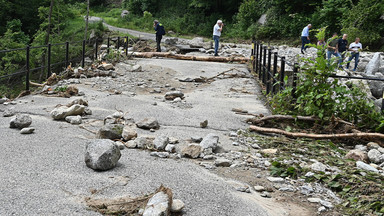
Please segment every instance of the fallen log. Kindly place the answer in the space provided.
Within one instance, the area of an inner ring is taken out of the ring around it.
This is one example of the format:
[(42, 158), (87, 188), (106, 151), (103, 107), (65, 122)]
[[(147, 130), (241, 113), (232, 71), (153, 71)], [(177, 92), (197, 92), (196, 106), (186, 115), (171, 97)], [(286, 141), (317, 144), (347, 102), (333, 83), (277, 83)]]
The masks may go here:
[(184, 60), (202, 61), (223, 62), (234, 62), (245, 63), (249, 61), (249, 58), (243, 57), (224, 57), (204, 56), (190, 56), (178, 54), (174, 54), (169, 52), (133, 52), (132, 55), (134, 57), (145, 58), (160, 57), (177, 59)]
[(284, 130), (273, 128), (267, 128), (251, 125), (249, 130), (262, 133), (271, 133), (284, 135), (288, 137), (298, 138), (302, 138), (323, 139), (337, 139), (354, 138), (358, 138), (363, 139), (361, 138), (370, 139), (384, 139), (384, 134), (378, 133), (353, 133), (333, 134), (315, 134), (299, 133), (289, 132)]
[[(254, 118), (248, 120), (246, 120), (251, 122), (254, 124), (259, 124), (267, 121), (274, 120), (280, 121), (285, 120), (289, 120), (294, 121), (298, 120), (303, 121), (321, 121), (321, 119), (317, 117), (313, 116), (299, 116), (281, 115), (269, 115), (271, 116), (266, 116), (260, 119)], [(353, 126), (353, 123), (348, 122), (341, 119), (336, 118), (332, 119), (336, 122), (338, 122), (347, 125)]]

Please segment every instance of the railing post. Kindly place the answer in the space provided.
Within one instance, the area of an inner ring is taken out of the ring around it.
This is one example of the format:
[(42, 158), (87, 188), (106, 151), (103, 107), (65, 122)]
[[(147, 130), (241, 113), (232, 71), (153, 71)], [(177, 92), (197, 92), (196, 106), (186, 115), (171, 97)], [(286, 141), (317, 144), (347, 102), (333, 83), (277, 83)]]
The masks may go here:
[(260, 43), (256, 42), (256, 48), (255, 52), (254, 65), (255, 71), (257, 74), (258, 70), (258, 56), (259, 48), (259, 44)]
[(384, 87), (383, 90), (383, 97), (382, 101), (381, 112), (383, 112), (384, 110)]
[(108, 36), (107, 43), (107, 53), (109, 54), (110, 43), (110, 39)]
[(274, 54), (273, 68), (272, 79), (272, 91), (274, 95), (276, 92), (276, 86), (275, 88), (276, 81), (275, 76), (277, 73), (277, 68), (278, 54), (276, 51)]
[(284, 86), (285, 70), (285, 57), (281, 57), (281, 63), (280, 78), (280, 90), (283, 90)]
[(48, 47), (48, 58), (47, 62), (48, 60), (47, 67), (48, 67), (47, 70), (47, 77), (48, 79), (51, 75), (51, 45), (49, 42)]
[(263, 46), (261, 42), (260, 44), (260, 49), (259, 47), (260, 51), (259, 60), (258, 64), (259, 70), (259, 77), (260, 81), (262, 78), (260, 77), (262, 77), (261, 73), (262, 75), (262, 65), (261, 67), (262, 63), (263, 50)]
[(118, 37), (117, 42), (117, 49), (119, 53), (120, 43), (120, 37)]
[(30, 67), (30, 62), (29, 64), (30, 58), (30, 48), (29, 44), (26, 48), (26, 71), (27, 69), (26, 78), (26, 89), (28, 92), (29, 88), (29, 83)]
[(69, 64), (69, 42), (66, 42), (66, 54), (65, 63), (66, 61), (65, 66), (67, 68)]
[(85, 66), (85, 46), (86, 40), (83, 40), (82, 49), (82, 68), (86, 67)]
[(262, 81), (264, 85), (265, 83), (266, 67), (266, 62), (267, 54), (266, 56), (267, 49), (265, 45), (263, 48), (263, 56), (264, 54), (263, 58), (263, 62), (262, 66), (263, 70)]
[(298, 68), (299, 68), (297, 63), (294, 63), (293, 76), (293, 85), (292, 83), (293, 87), (292, 96), (294, 98), (296, 97), (295, 93), (296, 93), (297, 80), (297, 76)]
[(127, 35), (125, 38), (125, 53), (127, 57), (128, 55), (128, 39), (129, 39)]
[(251, 58), (252, 68), (252, 72), (256, 71), (255, 70), (254, 63), (254, 56), (255, 46), (255, 42), (256, 41), (252, 40), (251, 53)]
[[(97, 60), (98, 52), (98, 41), (96, 38), (95, 47), (95, 59), (97, 62), (98, 58)], [(108, 49), (107, 50), (108, 52)]]
[(271, 93), (270, 92), (270, 88), (271, 74), (271, 48), (268, 48), (268, 60), (267, 73), (266, 88), (267, 94)]

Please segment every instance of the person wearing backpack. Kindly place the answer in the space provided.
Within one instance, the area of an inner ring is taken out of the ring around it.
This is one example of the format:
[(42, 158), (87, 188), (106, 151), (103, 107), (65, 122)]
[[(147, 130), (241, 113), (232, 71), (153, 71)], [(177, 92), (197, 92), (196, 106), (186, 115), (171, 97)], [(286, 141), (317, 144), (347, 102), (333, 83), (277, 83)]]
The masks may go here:
[(165, 35), (165, 31), (164, 27), (161, 23), (160, 24), (158, 20), (154, 20), (154, 29), (156, 32), (156, 38), (157, 48), (157, 52), (161, 52), (161, 48), (160, 44), (162, 39), (162, 36)]

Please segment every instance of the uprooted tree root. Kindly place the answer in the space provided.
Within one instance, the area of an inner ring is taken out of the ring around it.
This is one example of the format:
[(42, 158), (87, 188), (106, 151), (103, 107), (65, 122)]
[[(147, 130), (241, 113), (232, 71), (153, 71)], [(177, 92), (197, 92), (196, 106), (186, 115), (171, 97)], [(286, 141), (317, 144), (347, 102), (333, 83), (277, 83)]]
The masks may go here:
[[(319, 125), (320, 119), (315, 117), (305, 116), (295, 116), (297, 117), (282, 115), (273, 115), (269, 116), (259, 118), (257, 116), (246, 121), (255, 124), (250, 126), (250, 130), (260, 133), (273, 134), (278, 134), (294, 138), (328, 139), (339, 140), (351, 140), (355, 141), (357, 140), (374, 141), (378, 143), (383, 147), (384, 134), (378, 133), (367, 133), (357, 130), (355, 126), (351, 123), (343, 120), (332, 117), (327, 125)], [(307, 123), (312, 126), (310, 129), (297, 129), (298, 131), (293, 132), (281, 129), (279, 128), (286, 128), (288, 124), (289, 126), (295, 125), (291, 122), (297, 123), (298, 122), (303, 122)], [(272, 126), (274, 127), (260, 127), (266, 125)]]
[(126, 197), (107, 199), (97, 199), (87, 198), (86, 203), (89, 208), (100, 213), (104, 215), (139, 215), (139, 210), (144, 209), (149, 199), (153, 197), (157, 193), (161, 191), (168, 195), (169, 199), (169, 205), (170, 205), (168, 209), (171, 209), (172, 201), (173, 193), (172, 195), (172, 190), (161, 185), (156, 191), (156, 192), (136, 198)]

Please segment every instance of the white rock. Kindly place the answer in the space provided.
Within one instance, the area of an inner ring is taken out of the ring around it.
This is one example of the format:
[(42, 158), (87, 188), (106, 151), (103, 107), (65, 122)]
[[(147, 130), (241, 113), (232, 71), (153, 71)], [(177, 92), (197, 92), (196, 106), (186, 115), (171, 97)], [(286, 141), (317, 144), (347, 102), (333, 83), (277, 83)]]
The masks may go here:
[(380, 156), (382, 155), (382, 153), (376, 149), (371, 149), (368, 153), (368, 157), (371, 162), (378, 164), (384, 162), (384, 158)]
[(172, 153), (176, 152), (176, 146), (172, 144), (168, 144), (165, 148), (165, 152), (166, 151), (170, 153)]
[(330, 208), (328, 209), (334, 208), (334, 205), (330, 202), (324, 200), (320, 200), (320, 204), (327, 208)]
[(203, 149), (207, 149), (210, 148), (214, 151), (217, 147), (219, 140), (219, 136), (215, 134), (211, 133), (209, 134), (205, 137), (203, 139), (200, 143), (200, 144)]
[(169, 153), (167, 152), (151, 152), (150, 155), (151, 156), (162, 158), (168, 158), (169, 157)]
[(143, 216), (164, 216), (168, 215), (169, 198), (168, 195), (161, 191), (161, 192), (156, 193), (148, 202), (144, 211)]
[(161, 136), (156, 137), (154, 141), (153, 140), (154, 147), (155, 149), (160, 150), (164, 150), (166, 146), (167, 146), (169, 142), (169, 138), (168, 137), (164, 135), (159, 135)]
[(356, 164), (357, 168), (364, 170), (378, 173), (379, 171), (371, 166), (361, 161), (357, 161)]
[(81, 116), (77, 115), (78, 116), (69, 116), (65, 117), (65, 119), (68, 123), (73, 124), (75, 125), (80, 124), (82, 123), (82, 119)]
[(21, 129), (20, 134), (29, 134), (33, 133), (35, 129), (33, 128), (27, 128), (29, 127)]
[(319, 198), (308, 198), (307, 200), (311, 203), (320, 203), (321, 199)]
[(53, 119), (58, 120), (65, 119), (65, 117), (70, 116), (76, 115), (80, 115), (84, 112), (85, 108), (85, 106), (77, 104), (75, 104), (70, 107), (69, 108), (65, 106), (61, 106), (52, 110), (50, 114)]
[(182, 210), (185, 206), (185, 204), (179, 199), (174, 199), (172, 203), (171, 212), (178, 213), (182, 211)]
[(312, 164), (311, 167), (312, 170), (317, 171), (325, 172), (325, 171), (327, 168), (327, 166), (319, 162)]
[(266, 189), (262, 186), (254, 186), (254, 190), (258, 192), (266, 191), (264, 190)]
[(268, 180), (274, 183), (284, 183), (285, 181), (283, 178), (279, 177), (267, 177), (267, 181)]

